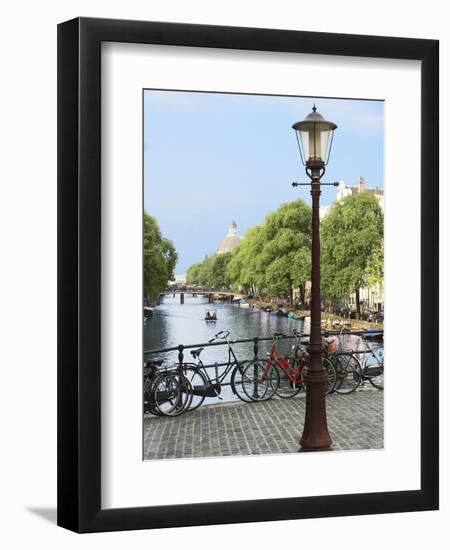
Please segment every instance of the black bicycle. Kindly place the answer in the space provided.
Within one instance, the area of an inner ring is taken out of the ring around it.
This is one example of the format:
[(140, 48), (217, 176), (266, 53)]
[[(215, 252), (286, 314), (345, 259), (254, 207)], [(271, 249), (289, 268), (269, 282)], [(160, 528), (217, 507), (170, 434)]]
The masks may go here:
[(144, 377), (143, 381), (144, 405), (144, 413), (149, 412), (154, 415), (159, 416), (177, 416), (188, 410), (193, 398), (192, 386), (190, 382), (182, 372), (177, 368), (170, 370), (161, 370), (163, 360), (149, 360), (144, 363)]
[[(234, 341), (229, 338), (230, 331), (219, 331), (208, 343), (212, 343), (218, 340), (225, 340), (228, 347), (228, 357), (226, 362), (221, 364), (216, 362), (214, 365), (208, 366), (204, 364), (200, 356), (204, 349), (203, 347), (189, 351), (196, 362), (187, 362), (179, 365), (180, 370), (188, 380), (192, 386), (192, 399), (188, 407), (189, 412), (199, 408), (207, 396), (211, 398), (217, 397), (221, 399), (222, 386), (229, 385), (235, 395), (243, 401), (249, 402), (250, 400), (245, 393), (242, 384), (242, 376), (245, 366), (249, 361), (239, 361), (233, 348)], [(210, 369), (214, 369), (214, 377), (209, 374)], [(230, 377), (230, 381), (226, 383), (227, 377)]]

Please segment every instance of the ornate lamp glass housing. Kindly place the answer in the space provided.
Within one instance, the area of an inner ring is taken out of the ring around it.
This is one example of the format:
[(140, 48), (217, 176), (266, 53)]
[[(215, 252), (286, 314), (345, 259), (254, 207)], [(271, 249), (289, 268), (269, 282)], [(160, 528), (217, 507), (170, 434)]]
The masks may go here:
[(338, 126), (332, 122), (326, 121), (314, 105), (311, 113), (302, 121), (296, 123), (292, 126), (295, 131), (302, 162), (307, 167), (311, 165), (318, 166), (325, 166), (328, 162), (332, 141), (334, 131)]

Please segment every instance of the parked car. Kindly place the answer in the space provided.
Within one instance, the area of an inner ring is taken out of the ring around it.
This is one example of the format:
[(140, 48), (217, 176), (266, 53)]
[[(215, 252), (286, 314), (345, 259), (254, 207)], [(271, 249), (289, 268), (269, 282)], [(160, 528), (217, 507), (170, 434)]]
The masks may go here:
[(370, 322), (374, 322), (376, 319), (376, 312), (370, 310), (366, 310), (362, 312), (361, 318), (366, 321)]
[(336, 309), (336, 313), (341, 316), (344, 317), (352, 319), (356, 319), (356, 310), (350, 308), (345, 306), (343, 307), (341, 306)]
[(377, 311), (376, 318), (377, 322), (382, 323), (384, 322), (384, 311), (379, 311), (378, 313)]

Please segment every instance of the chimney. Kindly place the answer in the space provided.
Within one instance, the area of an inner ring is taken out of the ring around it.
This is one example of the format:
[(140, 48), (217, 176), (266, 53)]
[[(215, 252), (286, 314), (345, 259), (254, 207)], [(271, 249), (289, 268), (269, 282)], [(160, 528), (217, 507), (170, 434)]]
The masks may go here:
[(361, 176), (360, 177), (358, 183), (358, 192), (360, 193), (364, 191), (365, 191), (365, 178)]

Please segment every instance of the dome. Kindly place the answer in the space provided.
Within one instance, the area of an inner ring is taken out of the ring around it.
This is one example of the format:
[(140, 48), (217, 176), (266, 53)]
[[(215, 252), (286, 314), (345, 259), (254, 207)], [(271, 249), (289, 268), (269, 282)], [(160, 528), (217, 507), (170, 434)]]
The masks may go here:
[(240, 242), (241, 238), (237, 233), (237, 226), (234, 220), (231, 221), (228, 227), (228, 233), (226, 237), (219, 244), (217, 249), (217, 253), (227, 253), (232, 251), (235, 247)]

